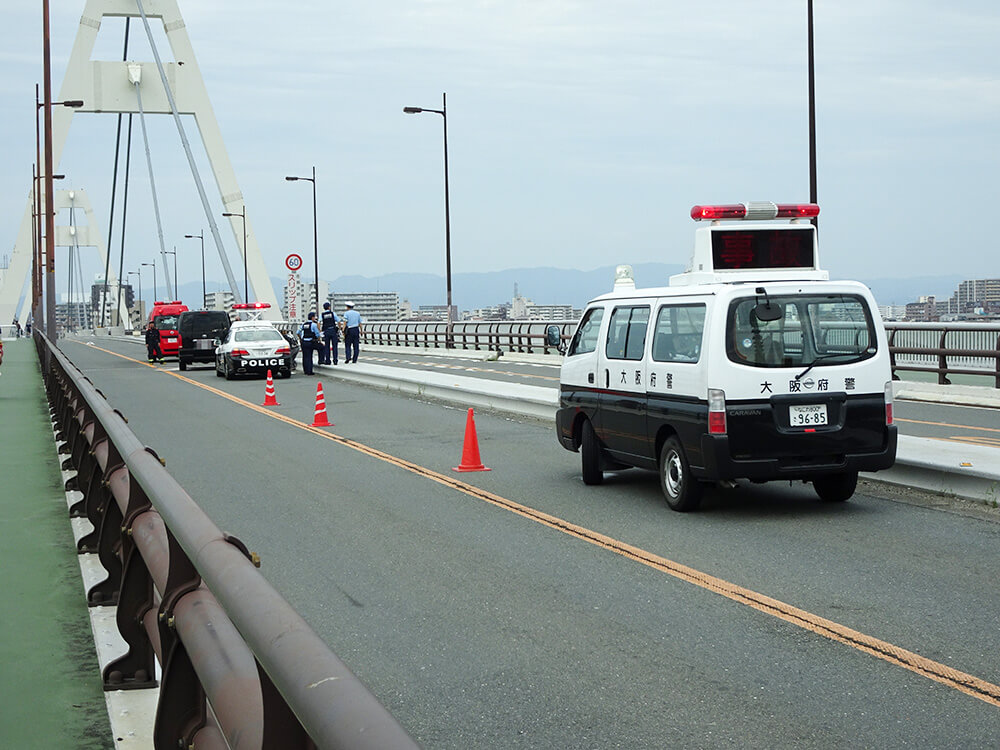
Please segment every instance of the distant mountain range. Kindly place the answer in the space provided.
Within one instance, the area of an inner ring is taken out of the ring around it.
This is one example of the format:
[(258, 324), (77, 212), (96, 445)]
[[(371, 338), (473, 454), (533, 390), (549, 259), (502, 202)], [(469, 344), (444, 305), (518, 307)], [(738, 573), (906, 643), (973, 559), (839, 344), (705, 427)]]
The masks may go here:
[[(478, 273), (458, 273), (453, 275), (453, 301), (462, 310), (487, 307), (510, 301), (516, 292), (538, 304), (567, 304), (581, 309), (589, 299), (612, 290), (615, 266), (610, 265), (588, 271), (540, 267)], [(401, 302), (407, 299), (413, 306), (445, 304), (445, 280), (443, 275), (423, 273), (393, 273), (375, 277), (345, 275), (329, 281), (330, 289), (339, 293), (396, 292)], [(933, 295), (941, 299), (950, 298), (959, 283), (967, 277), (955, 274), (939, 276), (861, 279), (873, 292), (880, 305), (903, 305), (925, 295)], [(670, 276), (685, 270), (681, 265), (657, 263), (633, 264), (637, 287), (663, 286), (668, 284)], [(180, 285), (181, 299), (198, 300), (201, 294), (201, 281)], [(272, 277), (276, 295), (281, 299), (285, 278)], [(220, 288), (218, 282), (211, 282), (208, 288), (214, 290)]]

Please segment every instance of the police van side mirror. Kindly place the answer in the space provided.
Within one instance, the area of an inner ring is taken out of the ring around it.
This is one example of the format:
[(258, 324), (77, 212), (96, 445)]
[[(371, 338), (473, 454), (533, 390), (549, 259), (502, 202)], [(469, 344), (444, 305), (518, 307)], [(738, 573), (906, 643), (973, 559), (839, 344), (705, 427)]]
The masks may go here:
[(565, 346), (562, 340), (561, 333), (559, 326), (553, 325), (548, 325), (545, 331), (545, 340), (547, 346), (557, 348), (561, 355), (565, 350)]

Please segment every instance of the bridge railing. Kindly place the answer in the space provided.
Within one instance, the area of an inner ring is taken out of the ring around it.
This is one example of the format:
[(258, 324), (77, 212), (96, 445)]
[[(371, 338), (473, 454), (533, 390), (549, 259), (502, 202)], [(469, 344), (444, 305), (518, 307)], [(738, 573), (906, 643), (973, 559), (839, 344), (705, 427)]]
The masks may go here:
[(95, 552), (109, 576), (87, 592), (90, 606), (117, 605), (117, 625), (129, 651), (103, 668), (105, 691), (156, 687), (154, 658), (163, 667), (153, 737), (155, 748), (199, 747), (306, 748), (416, 748), (415, 744), (381, 704), (256, 569), (260, 563), (239, 539), (222, 532), (170, 475), (153, 450), (143, 446), (103, 395), (40, 333), (35, 338), (66, 469), (78, 471), (65, 485), (84, 494), (70, 509), (71, 515), (89, 519), (95, 530), (78, 540), (78, 552)]
[(919, 323), (891, 322), (886, 324), (893, 375), (894, 379), (899, 379), (899, 371), (935, 373), (939, 384), (951, 384), (950, 375), (976, 375), (993, 377), (995, 388), (1000, 388), (1000, 325), (994, 324), (959, 322), (951, 323)]
[(550, 324), (559, 326), (563, 340), (567, 341), (571, 337), (577, 321), (466, 321), (449, 324), (445, 322), (381, 322), (365, 323), (363, 339), (366, 344), (424, 348), (452, 348), (466, 350), (499, 351), (525, 353), (557, 353), (557, 348), (547, 345), (545, 331)]
[[(889, 340), (893, 379), (899, 379), (899, 372), (922, 372), (936, 374), (939, 384), (950, 384), (949, 376), (958, 374), (988, 376), (994, 378), (994, 387), (1000, 388), (1000, 325), (976, 323), (917, 323), (891, 322), (886, 324)], [(406, 347), (496, 351), (528, 353), (555, 353), (557, 349), (546, 344), (545, 331), (549, 325), (558, 325), (564, 344), (572, 337), (577, 321), (505, 321), (452, 323), (450, 329), (446, 322), (380, 322), (364, 324), (364, 343)]]

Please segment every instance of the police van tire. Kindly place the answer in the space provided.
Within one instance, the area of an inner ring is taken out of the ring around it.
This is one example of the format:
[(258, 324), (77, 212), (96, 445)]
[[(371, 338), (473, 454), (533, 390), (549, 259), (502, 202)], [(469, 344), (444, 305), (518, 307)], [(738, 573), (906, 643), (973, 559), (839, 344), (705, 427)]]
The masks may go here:
[(703, 486), (692, 474), (682, 446), (677, 438), (672, 436), (666, 440), (661, 448), (659, 466), (660, 485), (669, 507), (676, 511), (683, 512), (695, 510), (700, 506)]
[(600, 485), (603, 481), (603, 475), (601, 449), (594, 428), (589, 420), (584, 420), (581, 430), (581, 457), (582, 477), (585, 485)]
[(813, 480), (814, 489), (821, 500), (825, 502), (843, 502), (849, 499), (855, 492), (858, 479), (858, 471), (852, 471), (844, 473), (822, 476)]

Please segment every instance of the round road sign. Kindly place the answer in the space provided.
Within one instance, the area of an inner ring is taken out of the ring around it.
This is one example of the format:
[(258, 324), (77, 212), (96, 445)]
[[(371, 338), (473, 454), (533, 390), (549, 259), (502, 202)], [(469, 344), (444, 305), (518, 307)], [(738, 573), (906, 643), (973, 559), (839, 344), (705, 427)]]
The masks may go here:
[(287, 268), (291, 271), (296, 271), (300, 269), (303, 263), (302, 258), (300, 255), (293, 253), (287, 256), (285, 263)]

